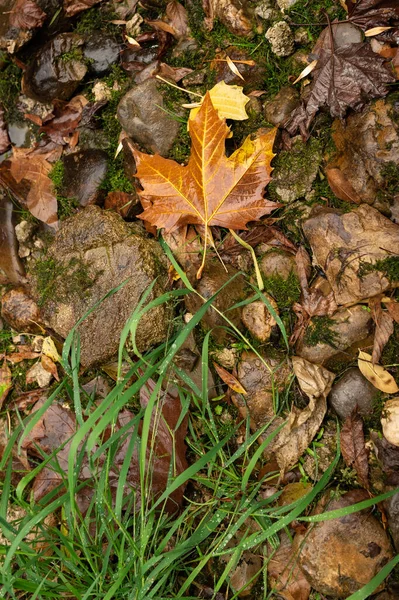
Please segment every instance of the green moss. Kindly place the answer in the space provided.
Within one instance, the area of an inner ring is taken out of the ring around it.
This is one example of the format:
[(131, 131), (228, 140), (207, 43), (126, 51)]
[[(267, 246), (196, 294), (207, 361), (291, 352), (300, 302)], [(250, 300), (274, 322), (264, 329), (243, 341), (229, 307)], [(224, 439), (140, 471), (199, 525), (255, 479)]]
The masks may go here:
[(387, 258), (378, 260), (374, 263), (362, 262), (359, 267), (358, 273), (359, 277), (363, 277), (368, 274), (372, 272), (377, 271), (381, 272), (390, 282), (399, 282), (399, 255), (397, 256), (388, 256)]
[(9, 121), (17, 118), (21, 116), (15, 106), (18, 97), (21, 91), (21, 86), (22, 70), (13, 63), (14, 62), (7, 61), (5, 67), (0, 72), (0, 101), (5, 111), (6, 120)]
[(314, 0), (310, 2), (307, 0), (298, 0), (291, 9), (285, 11), (289, 18), (289, 23), (298, 24), (305, 27), (311, 43), (315, 42), (320, 34), (327, 24), (326, 11), (331, 21), (335, 19), (342, 20), (346, 19), (346, 13), (339, 3), (334, 0)]
[(10, 329), (6, 328), (0, 330), (0, 352), (1, 354), (6, 352), (12, 343), (12, 335)]
[(328, 344), (334, 347), (337, 340), (338, 334), (331, 327), (336, 324), (334, 320), (327, 316), (322, 316), (318, 317), (313, 317), (306, 331), (304, 338), (305, 343), (310, 346), (315, 346), (320, 343)]
[(383, 179), (383, 180), (379, 187), (377, 194), (377, 199), (382, 200), (392, 201), (395, 196), (399, 194), (399, 165), (392, 161), (384, 165), (380, 171), (380, 175)]
[(104, 10), (97, 7), (92, 8), (81, 13), (78, 18), (75, 28), (76, 32), (82, 35), (87, 35), (99, 31), (112, 36), (116, 39), (122, 39), (122, 34), (123, 28), (110, 22), (118, 18), (116, 14), (108, 10)]
[(60, 55), (60, 59), (65, 63), (76, 61), (82, 62), (83, 58), (83, 53), (81, 49), (77, 47), (75, 47), (71, 49), (71, 50)]
[(74, 293), (84, 294), (91, 288), (95, 281), (95, 277), (90, 275), (88, 267), (84, 262), (76, 258), (72, 258), (66, 265), (44, 254), (42, 258), (36, 261), (31, 270), (31, 273), (34, 279), (39, 298), (38, 305), (41, 306), (46, 303), (49, 299), (56, 300), (62, 300), (68, 298)]
[(75, 198), (66, 197), (63, 193), (64, 165), (61, 159), (54, 163), (54, 165), (49, 175), (49, 177), (53, 182), (56, 194), (58, 209), (58, 218), (62, 220), (74, 214), (79, 206), (79, 201)]
[(291, 308), (294, 303), (299, 301), (301, 292), (298, 278), (295, 272), (291, 271), (287, 279), (285, 279), (278, 274), (264, 279), (265, 291), (271, 295), (275, 300), (280, 310), (286, 310)]
[(318, 176), (312, 186), (315, 193), (315, 201), (318, 203), (322, 203), (327, 200), (328, 207), (333, 208), (339, 209), (343, 213), (347, 213), (353, 211), (353, 204), (339, 199), (335, 195), (329, 186), (327, 178), (325, 177), (322, 179)]

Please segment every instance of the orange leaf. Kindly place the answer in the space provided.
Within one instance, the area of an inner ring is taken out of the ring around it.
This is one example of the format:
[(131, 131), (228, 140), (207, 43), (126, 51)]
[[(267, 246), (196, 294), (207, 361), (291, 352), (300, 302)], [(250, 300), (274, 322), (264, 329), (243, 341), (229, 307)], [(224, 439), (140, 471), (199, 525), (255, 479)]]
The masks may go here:
[(247, 392), (238, 380), (230, 373), (225, 369), (219, 365), (217, 363), (213, 362), (214, 367), (217, 372), (219, 376), (226, 385), (234, 391), (241, 394), (246, 394)]
[(48, 372), (52, 374), (54, 378), (58, 381), (60, 380), (59, 377), (56, 364), (54, 363), (52, 359), (47, 356), (43, 354), (41, 357), (41, 364), (44, 369)]
[(137, 175), (143, 188), (140, 196), (144, 211), (139, 217), (160, 228), (165, 228), (168, 233), (180, 226), (190, 224), (204, 226), (206, 239), (211, 239), (208, 230), (209, 226), (219, 226), (234, 229), (246, 229), (246, 224), (268, 214), (279, 205), (263, 197), (264, 188), (269, 183), (272, 169), (270, 163), (274, 155), (272, 149), (276, 131), (275, 129), (252, 140), (248, 136), (242, 145), (228, 158), (225, 153), (225, 141), (231, 132), (224, 120), (220, 118), (212, 103), (209, 93), (207, 93), (200, 109), (194, 119), (190, 121), (190, 134), (192, 142), (191, 155), (187, 166), (182, 166), (175, 162), (157, 155), (151, 156), (133, 149), (137, 167)]

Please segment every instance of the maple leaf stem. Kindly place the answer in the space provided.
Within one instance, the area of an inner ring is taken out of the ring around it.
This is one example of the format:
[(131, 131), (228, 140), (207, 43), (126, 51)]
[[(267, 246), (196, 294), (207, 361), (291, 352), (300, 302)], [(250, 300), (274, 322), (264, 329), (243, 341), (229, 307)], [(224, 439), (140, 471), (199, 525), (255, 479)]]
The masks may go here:
[(156, 77), (159, 81), (160, 80), (170, 86), (175, 88), (188, 94), (194, 95), (201, 98), (202, 100), (203, 96), (202, 95), (195, 92), (190, 91), (184, 88), (178, 86), (165, 79), (159, 75), (156, 75)]
[(259, 290), (262, 291), (264, 290), (264, 286), (263, 279), (261, 274), (253, 247), (238, 236), (234, 230), (230, 229), (228, 230), (238, 243), (251, 252), (253, 262), (256, 275), (257, 283)]

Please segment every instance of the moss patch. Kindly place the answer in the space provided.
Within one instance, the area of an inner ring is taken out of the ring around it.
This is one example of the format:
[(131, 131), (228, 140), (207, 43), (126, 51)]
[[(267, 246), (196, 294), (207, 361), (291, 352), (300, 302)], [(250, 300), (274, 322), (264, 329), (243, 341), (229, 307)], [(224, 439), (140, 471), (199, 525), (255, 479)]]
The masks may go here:
[(294, 303), (299, 301), (301, 292), (298, 278), (294, 271), (291, 272), (286, 280), (278, 274), (264, 279), (265, 291), (274, 298), (280, 310), (285, 310), (290, 309)]
[(397, 256), (388, 256), (387, 258), (378, 260), (374, 263), (370, 263), (362, 262), (359, 267), (358, 273), (359, 277), (363, 277), (368, 274), (372, 272), (377, 271), (381, 272), (389, 281), (394, 283), (399, 281), (399, 255)]
[(322, 316), (318, 317), (313, 317), (306, 331), (304, 338), (304, 342), (309, 346), (315, 346), (320, 343), (328, 344), (334, 347), (337, 340), (338, 334), (331, 327), (336, 324), (334, 320), (327, 316)]
[(74, 214), (79, 206), (79, 201), (75, 198), (66, 197), (63, 193), (64, 167), (62, 160), (58, 160), (55, 163), (48, 177), (52, 180), (55, 189), (58, 206), (58, 218), (62, 220)]
[(0, 72), (0, 101), (4, 109), (7, 122), (8, 121), (22, 119), (21, 115), (16, 107), (16, 101), (21, 91), (21, 86), (22, 70), (13, 63), (9, 61)]

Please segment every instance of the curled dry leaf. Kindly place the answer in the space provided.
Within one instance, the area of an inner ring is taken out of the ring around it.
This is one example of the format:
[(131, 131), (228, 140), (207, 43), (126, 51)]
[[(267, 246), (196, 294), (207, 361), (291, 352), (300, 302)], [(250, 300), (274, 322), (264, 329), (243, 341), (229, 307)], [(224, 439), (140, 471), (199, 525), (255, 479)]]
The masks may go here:
[(293, 369), (301, 389), (309, 398), (318, 398), (323, 396), (327, 397), (331, 389), (335, 375), (322, 366), (317, 364), (314, 364), (298, 356), (293, 356), (292, 359)]
[[(243, 92), (243, 88), (241, 86), (233, 85), (228, 85), (223, 81), (218, 83), (208, 92), (214, 108), (218, 111), (219, 117), (227, 119), (240, 120), (244, 120), (248, 119), (245, 107), (249, 99)], [(200, 107), (191, 108), (188, 126), (190, 127), (192, 121), (198, 113)]]
[(241, 394), (246, 394), (247, 392), (241, 384), (236, 378), (236, 377), (215, 362), (213, 362), (214, 367), (217, 372), (219, 376), (226, 385), (234, 391)]
[(77, 128), (81, 120), (84, 107), (88, 104), (88, 100), (84, 96), (80, 95), (73, 98), (63, 107), (55, 110), (55, 115), (52, 119), (48, 121), (40, 128), (39, 133), (46, 133), (51, 140), (57, 144), (62, 145), (71, 144), (73, 138), (76, 133)]
[(356, 406), (352, 413), (346, 419), (342, 428), (340, 438), (342, 455), (347, 466), (355, 468), (358, 478), (360, 484), (367, 489), (369, 489), (369, 470), (368, 455), (366, 450), (365, 441), (363, 430), (363, 421), (358, 411)]
[(300, 457), (307, 448), (319, 429), (326, 413), (327, 409), (326, 397), (330, 390), (335, 375), (320, 365), (313, 364), (299, 357), (293, 357), (293, 363), (294, 371), (297, 376), (300, 387), (311, 398), (308, 406), (303, 410), (299, 410), (294, 405), (288, 418), (288, 422), (282, 429), (266, 450), (267, 454), (274, 454), (282, 474), (294, 466)]
[(63, 4), (65, 12), (69, 17), (74, 15), (95, 5), (103, 0), (64, 0)]
[(358, 362), (358, 366), (361, 372), (364, 376), (369, 381), (378, 389), (386, 393), (395, 393), (399, 391), (399, 388), (395, 380), (391, 374), (379, 364), (373, 364), (371, 355), (363, 351), (359, 350)]
[(3, 364), (0, 368), (0, 410), (8, 394), (12, 387), (12, 376), (11, 371), (8, 366), (6, 360), (4, 360)]
[(53, 361), (53, 360), (44, 354), (41, 357), (41, 366), (49, 373), (58, 381), (60, 380), (58, 373), (56, 364)]
[(399, 303), (393, 300), (389, 299), (389, 302), (386, 302), (386, 307), (389, 313), (393, 319), (396, 323), (399, 323)]
[(378, 363), (384, 348), (390, 337), (394, 331), (393, 318), (389, 312), (390, 311), (383, 311), (381, 304), (382, 295), (370, 298), (369, 303), (372, 317), (375, 324), (375, 331), (372, 358), (372, 363)]

